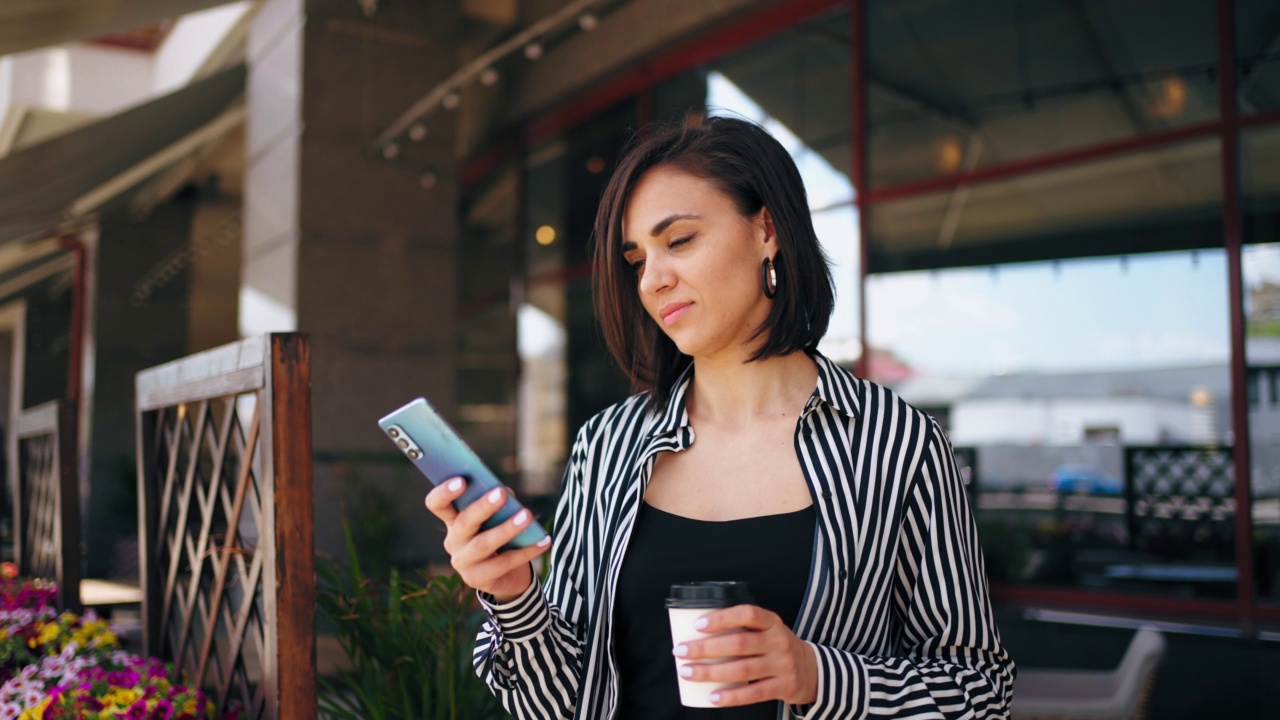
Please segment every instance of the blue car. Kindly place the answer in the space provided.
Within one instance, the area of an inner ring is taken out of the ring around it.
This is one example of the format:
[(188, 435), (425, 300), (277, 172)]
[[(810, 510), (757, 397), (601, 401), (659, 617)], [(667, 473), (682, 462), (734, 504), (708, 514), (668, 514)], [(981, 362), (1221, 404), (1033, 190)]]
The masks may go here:
[(1066, 464), (1058, 467), (1049, 476), (1049, 485), (1051, 489), (1063, 493), (1083, 493), (1093, 495), (1108, 495), (1117, 496), (1125, 494), (1122, 480), (1108, 476), (1096, 468), (1088, 465)]

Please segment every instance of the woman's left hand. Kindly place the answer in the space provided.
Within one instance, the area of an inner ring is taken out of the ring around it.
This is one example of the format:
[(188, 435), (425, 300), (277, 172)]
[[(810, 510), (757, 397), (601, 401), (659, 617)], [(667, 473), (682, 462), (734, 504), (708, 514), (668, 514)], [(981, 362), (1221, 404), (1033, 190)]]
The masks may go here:
[(712, 701), (723, 707), (744, 705), (777, 699), (797, 706), (815, 702), (817, 694), (817, 660), (813, 648), (796, 636), (774, 613), (754, 605), (741, 605), (711, 613), (699, 619), (699, 631), (707, 634), (724, 633), (728, 634), (682, 643), (672, 650), (679, 660), (710, 660), (731, 657), (736, 659), (716, 664), (679, 663), (679, 672), (687, 679), (697, 681), (752, 683), (739, 688), (721, 690), (712, 696)]

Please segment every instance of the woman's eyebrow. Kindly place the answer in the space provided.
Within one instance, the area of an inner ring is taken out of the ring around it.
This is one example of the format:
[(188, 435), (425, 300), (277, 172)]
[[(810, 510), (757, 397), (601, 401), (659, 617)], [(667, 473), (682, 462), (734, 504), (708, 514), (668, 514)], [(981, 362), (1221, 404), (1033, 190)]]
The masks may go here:
[[(650, 231), (650, 236), (655, 237), (659, 235), (675, 222), (682, 220), (701, 220), (702, 216), (690, 213), (677, 213), (671, 215), (656, 223)], [(624, 241), (621, 246), (622, 252), (628, 252), (638, 248), (638, 244), (633, 241)]]
[(690, 219), (703, 219), (700, 215), (688, 213), (682, 214), (677, 213), (669, 216), (660, 221), (654, 225), (650, 232), (651, 236), (655, 237), (659, 235), (676, 221)]

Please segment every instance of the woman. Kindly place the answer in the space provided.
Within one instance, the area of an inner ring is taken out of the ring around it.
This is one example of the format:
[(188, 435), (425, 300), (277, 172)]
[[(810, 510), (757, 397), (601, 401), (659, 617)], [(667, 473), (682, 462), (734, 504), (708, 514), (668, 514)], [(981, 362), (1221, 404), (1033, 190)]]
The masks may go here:
[[(517, 718), (727, 718), (997, 717), (1007, 715), (1014, 670), (995, 628), (976, 531), (948, 442), (934, 421), (879, 386), (856, 378), (816, 352), (834, 303), (829, 272), (815, 235), (800, 174), (782, 146), (761, 128), (738, 119), (713, 117), (699, 124), (657, 133), (626, 152), (604, 194), (595, 227), (596, 302), (606, 339), (617, 361), (644, 391), (596, 415), (581, 428), (574, 443), (553, 528), (554, 542), (502, 554), (494, 552), (528, 523), (527, 513), (482, 533), (479, 524), (502, 504), (502, 492), (457, 514), (449, 505), (464, 489), (460, 477), (430, 492), (426, 503), (449, 527), (444, 547), (489, 614), (473, 652), (477, 671)], [(662, 599), (670, 582), (746, 579), (757, 602), (706, 615), (705, 633), (737, 632), (671, 647)], [(715, 710), (682, 709), (675, 693), (677, 672), (692, 680), (748, 683), (717, 694)], [(534, 577), (529, 561), (551, 547), (550, 576), (544, 585)], [(712, 666), (685, 661), (733, 658)]]

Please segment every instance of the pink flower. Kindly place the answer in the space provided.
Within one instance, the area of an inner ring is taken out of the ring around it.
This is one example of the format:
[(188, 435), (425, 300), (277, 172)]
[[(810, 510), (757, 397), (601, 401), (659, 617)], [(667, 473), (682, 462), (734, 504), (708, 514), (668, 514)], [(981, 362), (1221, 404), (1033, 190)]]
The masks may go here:
[(151, 720), (172, 720), (174, 712), (173, 703), (167, 699), (160, 699), (152, 709)]
[(139, 674), (135, 671), (111, 671), (106, 674), (106, 681), (110, 684), (118, 687), (131, 688), (139, 684), (140, 678)]

